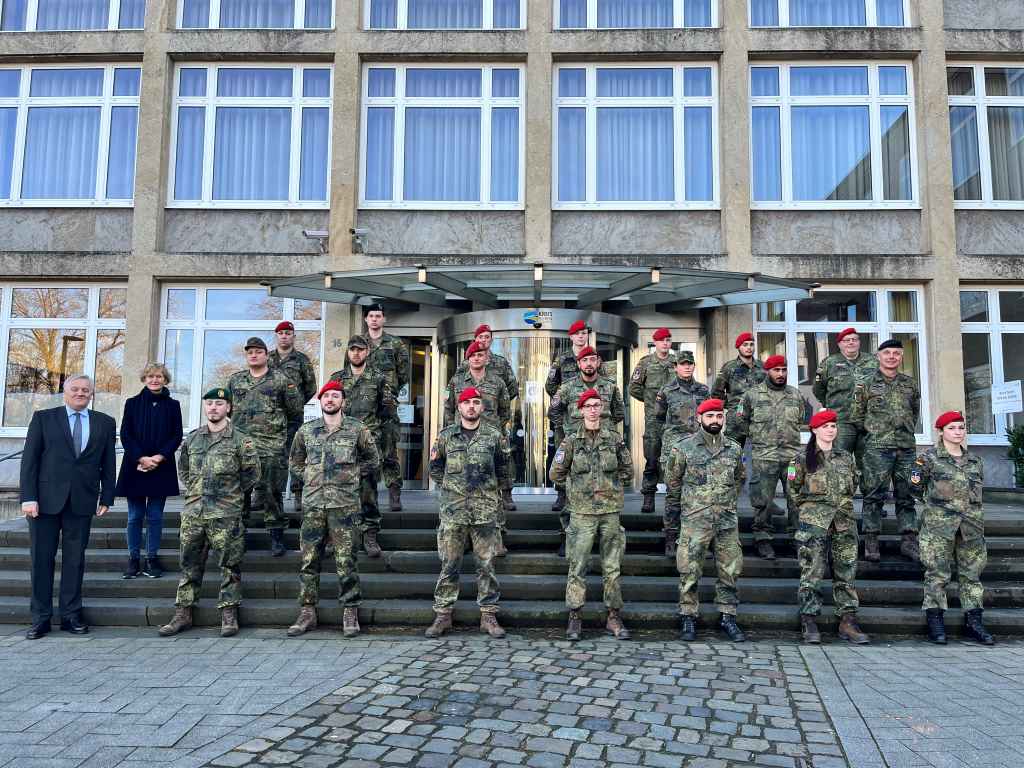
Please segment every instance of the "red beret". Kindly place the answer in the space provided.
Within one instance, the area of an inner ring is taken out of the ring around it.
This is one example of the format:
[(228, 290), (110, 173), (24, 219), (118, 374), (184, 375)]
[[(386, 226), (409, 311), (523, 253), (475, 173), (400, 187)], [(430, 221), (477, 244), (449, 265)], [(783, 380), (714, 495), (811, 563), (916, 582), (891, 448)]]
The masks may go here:
[(478, 336), (482, 333), (488, 332), (488, 333), (492, 332), (490, 326), (486, 324), (481, 324), (475, 329), (474, 334), (474, 338)]
[(461, 403), (472, 398), (482, 399), (478, 390), (474, 387), (467, 387), (460, 392), (458, 396), (458, 402)]
[(318, 399), (322, 398), (325, 393), (329, 391), (341, 391), (344, 397), (344, 391), (339, 381), (334, 380), (330, 380), (323, 385), (318, 394)]
[(837, 336), (837, 342), (841, 342), (846, 336), (851, 335), (859, 335), (856, 329), (852, 327), (848, 327), (840, 331)]
[(663, 327), (656, 330), (653, 335), (653, 340), (656, 341), (671, 338), (671, 332), (666, 328)]
[(275, 328), (275, 333), (284, 330), (289, 330), (294, 332), (295, 329), (293, 323), (289, 321), (281, 321)]
[(735, 342), (734, 346), (738, 349), (742, 343), (749, 341), (754, 341), (753, 335), (749, 332), (744, 332), (737, 336)]
[(725, 411), (725, 403), (720, 399), (711, 398), (704, 401), (698, 406), (697, 411), (698, 415), (701, 414), (712, 411)]
[(599, 392), (595, 388), (590, 388), (583, 392), (579, 397), (577, 401), (577, 408), (581, 410), (587, 401), (595, 398), (603, 401)]
[(776, 367), (786, 367), (787, 364), (784, 356), (776, 354), (768, 357), (764, 362), (763, 366), (766, 371)]
[(940, 415), (935, 422), (935, 428), (940, 430), (951, 423), (961, 421), (966, 421), (962, 413), (958, 411), (949, 411)]
[(823, 409), (814, 414), (809, 421), (809, 426), (812, 430), (820, 427), (828, 423), (838, 421), (838, 415), (835, 411), (828, 409)]
[(576, 333), (580, 331), (587, 330), (587, 326), (584, 320), (578, 320), (571, 325), (568, 330), (568, 334), (571, 335)]
[(478, 352), (482, 352), (486, 351), (486, 348), (478, 342), (474, 341), (468, 347), (465, 354), (465, 358), (468, 359), (472, 355)]
[(577, 361), (581, 360), (585, 357), (590, 356), (597, 356), (598, 354), (594, 347), (590, 346), (586, 346), (581, 349), (577, 355)]

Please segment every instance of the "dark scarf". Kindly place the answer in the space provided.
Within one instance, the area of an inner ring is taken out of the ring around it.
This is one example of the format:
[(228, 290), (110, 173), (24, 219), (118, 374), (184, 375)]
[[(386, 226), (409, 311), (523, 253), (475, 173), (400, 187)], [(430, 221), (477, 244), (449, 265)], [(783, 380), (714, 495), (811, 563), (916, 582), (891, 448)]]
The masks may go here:
[(164, 432), (168, 427), (166, 420), (165, 409), (161, 407), (162, 403), (170, 398), (170, 391), (165, 386), (158, 395), (153, 393), (145, 386), (141, 393), (142, 406), (140, 410), (138, 424), (138, 434), (140, 443), (145, 451), (154, 451), (168, 438)]

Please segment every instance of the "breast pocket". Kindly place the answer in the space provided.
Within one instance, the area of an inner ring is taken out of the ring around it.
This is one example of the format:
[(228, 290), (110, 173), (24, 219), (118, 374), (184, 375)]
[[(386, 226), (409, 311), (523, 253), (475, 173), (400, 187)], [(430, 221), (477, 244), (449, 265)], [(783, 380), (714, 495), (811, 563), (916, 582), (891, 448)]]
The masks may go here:
[(614, 473), (618, 468), (618, 462), (616, 452), (610, 450), (603, 453), (602, 452), (601, 461), (602, 470), (607, 473)]
[(451, 474), (460, 473), (464, 471), (466, 464), (466, 452), (464, 449), (452, 450), (449, 448), (446, 458), (446, 473)]
[(821, 495), (827, 493), (827, 480), (819, 473), (815, 473), (806, 476), (806, 482), (805, 482), (807, 493), (811, 495)]
[(697, 485), (705, 485), (708, 481), (709, 475), (708, 464), (704, 462), (698, 462), (690, 461), (687, 465), (687, 480), (690, 484)]

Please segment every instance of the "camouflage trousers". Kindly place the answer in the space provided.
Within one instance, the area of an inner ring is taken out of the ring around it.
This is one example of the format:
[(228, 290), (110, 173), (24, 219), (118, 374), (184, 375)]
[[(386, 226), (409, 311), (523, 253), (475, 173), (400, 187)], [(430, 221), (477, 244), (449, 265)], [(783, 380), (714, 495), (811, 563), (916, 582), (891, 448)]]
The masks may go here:
[(715, 590), (715, 601), (719, 611), (724, 614), (736, 614), (738, 602), (737, 581), (742, 572), (743, 556), (734, 513), (732, 525), (722, 526), (715, 515), (705, 511), (682, 518), (680, 536), (677, 548), (676, 563), (679, 576), (679, 611), (680, 615), (695, 616), (699, 615), (699, 584), (706, 555), (709, 548), (713, 547), (717, 571)]
[(263, 506), (264, 524), (267, 529), (287, 527), (287, 520), (283, 510), (283, 495), (288, 475), (287, 465), (280, 453), (265, 455), (260, 455), (261, 479), (251, 493), (246, 494), (245, 508), (247, 515), (251, 505), (252, 497), (262, 498)]
[(189, 515), (183, 515), (180, 526), (180, 561), (181, 577), (178, 584), (175, 605), (183, 607), (192, 607), (198, 602), (210, 549), (218, 550), (220, 554), (219, 563), (221, 578), (217, 607), (221, 608), (240, 605), (242, 599), (241, 584), (241, 566), (245, 550), (245, 529), (241, 516), (205, 520)]
[[(360, 480), (360, 499), (361, 505), (359, 527), (363, 533), (370, 531), (379, 532), (382, 526), (382, 515), (378, 501), (378, 486), (382, 473), (383, 468), (379, 467), (372, 475), (363, 475)], [(388, 439), (381, 434), (374, 435), (378, 450), (381, 456), (384, 457)]]
[[(690, 434), (671, 427), (662, 432), (659, 465), (662, 477), (667, 478), (671, 470), (672, 456), (673, 449)], [(666, 503), (663, 514), (663, 526), (665, 530), (678, 530), (680, 526), (680, 512), (678, 508), (670, 509), (670, 505)]]
[[(294, 438), (298, 430), (303, 424), (302, 420), (288, 422), (287, 435), (283, 451), (283, 460), (287, 469), (291, 449)], [(301, 498), (301, 495), (304, 483), (302, 475), (290, 474), (290, 490), (296, 498)]]
[(600, 554), (603, 579), (603, 600), (606, 608), (618, 610), (623, 607), (621, 588), (621, 564), (626, 545), (626, 533), (620, 522), (620, 517), (618, 513), (599, 515), (572, 515), (567, 532), (566, 555), (568, 566), (565, 600), (567, 608), (574, 610), (582, 608), (586, 601), (586, 578), (589, 570), (590, 556), (595, 538), (599, 538)]
[[(565, 437), (564, 431), (561, 426), (552, 427), (553, 437), (553, 448), (552, 457), (557, 451)], [(559, 520), (560, 528), (563, 533), (567, 532), (570, 522), (570, 511), (565, 506), (559, 514)], [(565, 487), (564, 483), (560, 485), (556, 482), (554, 485), (555, 490), (565, 493)], [(550, 468), (550, 461), (547, 466)]]
[(849, 518), (839, 531), (834, 521), (828, 530), (802, 521), (796, 536), (798, 544), (798, 560), (801, 573), (798, 594), (800, 614), (815, 616), (820, 614), (822, 606), (821, 584), (826, 575), (829, 542), (831, 542), (834, 613), (838, 616), (858, 611), (859, 601), (855, 586), (857, 564), (858, 538), (855, 521)]
[(915, 448), (897, 449), (868, 448), (864, 451), (861, 485), (864, 496), (862, 522), (862, 532), (867, 533), (879, 533), (881, 529), (881, 513), (891, 484), (894, 495), (899, 532), (918, 532), (919, 522), (911, 492), (910, 475), (917, 454)]
[(841, 417), (838, 423), (838, 429), (835, 446), (845, 451), (854, 455), (858, 471), (863, 476), (864, 440), (855, 427)]
[(982, 609), (984, 588), (981, 582), (981, 574), (987, 564), (987, 549), (984, 535), (980, 533), (969, 534), (965, 538), (963, 526), (957, 530), (954, 537), (939, 534), (930, 530), (926, 520), (922, 530), (920, 542), (921, 561), (925, 569), (923, 609), (947, 609), (947, 598), (946, 589), (952, 578), (952, 569), (956, 566), (960, 603), (963, 610)]
[[(752, 462), (752, 468), (749, 486), (749, 497), (755, 513), (752, 528), (755, 541), (772, 541), (774, 533), (773, 516), (777, 513), (781, 514), (782, 510), (774, 501), (777, 485), (780, 480), (785, 494), (787, 486), (787, 473), (789, 461), (764, 460), (754, 458)], [(787, 527), (790, 532), (797, 531), (798, 511), (793, 503), (787, 497)]]
[(300, 534), (300, 544), (301, 556), (299, 605), (318, 605), (321, 574), (321, 566), (325, 548), (329, 540), (333, 546), (336, 569), (339, 582), (339, 601), (343, 607), (358, 606), (362, 600), (357, 563), (354, 555), (356, 515), (339, 509), (304, 508)]
[(397, 420), (385, 422), (381, 425), (381, 434), (383, 438), (381, 442), (382, 474), (385, 484), (389, 488), (393, 486), (402, 487), (403, 483), (403, 473), (398, 457), (398, 447), (400, 440), (401, 425)]
[(438, 555), (441, 562), (441, 571), (435, 587), (433, 610), (438, 613), (452, 612), (459, 595), (461, 568), (467, 540), (471, 540), (477, 567), (477, 603), (482, 613), (497, 612), (500, 597), (499, 586), (493, 564), (494, 554), (498, 544), (499, 531), (496, 524), (476, 525), (453, 523), (442, 523), (437, 532)]
[(662, 426), (658, 424), (646, 423), (643, 438), (643, 452), (645, 463), (642, 477), (641, 492), (645, 494), (655, 494), (661, 476), (659, 466), (662, 449)]

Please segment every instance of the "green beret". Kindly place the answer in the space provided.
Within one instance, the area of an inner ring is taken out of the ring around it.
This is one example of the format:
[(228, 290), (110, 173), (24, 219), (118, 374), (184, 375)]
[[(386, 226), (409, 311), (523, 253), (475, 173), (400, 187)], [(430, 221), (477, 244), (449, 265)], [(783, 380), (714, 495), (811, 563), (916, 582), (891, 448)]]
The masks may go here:
[(685, 350), (677, 353), (676, 356), (676, 364), (683, 363), (695, 364), (695, 359), (693, 353), (690, 351)]
[(232, 400), (230, 390), (223, 388), (212, 388), (203, 395), (202, 400), (214, 400), (218, 399), (226, 401), (230, 403)]
[(247, 350), (251, 348), (257, 348), (265, 351), (269, 350), (264, 340), (259, 337), (255, 336), (249, 338), (245, 344), (243, 349)]
[(350, 349), (353, 348), (359, 348), (368, 349), (369, 345), (364, 335), (360, 334), (354, 334), (348, 341), (347, 347)]

